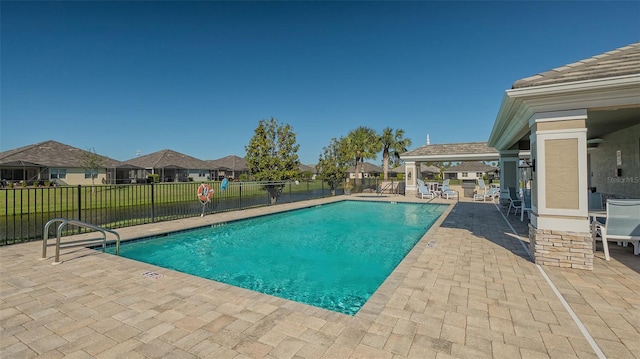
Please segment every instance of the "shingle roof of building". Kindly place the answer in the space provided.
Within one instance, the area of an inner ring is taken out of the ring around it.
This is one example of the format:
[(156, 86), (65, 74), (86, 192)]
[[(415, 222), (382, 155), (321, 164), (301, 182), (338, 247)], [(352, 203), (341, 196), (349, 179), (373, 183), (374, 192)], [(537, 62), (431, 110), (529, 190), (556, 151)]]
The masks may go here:
[(211, 165), (205, 161), (168, 149), (159, 151), (125, 161), (127, 163), (146, 168), (170, 168), (193, 169), (202, 170), (211, 168)]
[(421, 172), (424, 173), (439, 173), (440, 171), (441, 170), (437, 167), (433, 166), (426, 166), (422, 167), (421, 165)]
[(303, 172), (307, 171), (309, 172), (316, 173), (317, 171), (314, 164), (314, 166), (307, 165), (301, 164), (300, 163), (299, 170)]
[(236, 171), (240, 172), (244, 171), (248, 171), (248, 167), (247, 167), (245, 159), (235, 155), (231, 155), (219, 159), (213, 160), (208, 160), (206, 161), (212, 169), (217, 170), (221, 170)]
[(405, 165), (402, 165), (389, 169), (389, 172), (394, 173), (405, 173)]
[(446, 173), (459, 172), (491, 172), (496, 170), (498, 168), (480, 162), (474, 161), (467, 161), (459, 163), (455, 166), (451, 167), (443, 171)]
[(420, 147), (402, 154), (402, 156), (425, 156), (429, 155), (433, 156), (446, 155), (484, 154), (498, 153), (496, 149), (487, 145), (487, 142), (471, 142), (469, 143), (437, 144), (431, 144)]
[[(83, 154), (92, 154), (94, 153), (51, 140), (25, 146), (2, 152), (0, 152), (0, 165), (10, 166), (13, 165), (27, 165), (47, 167), (54, 167), (81, 168), (84, 166), (83, 161)], [(120, 161), (96, 154), (102, 161), (102, 168), (123, 168), (136, 167)]]
[[(383, 171), (382, 167), (366, 162), (364, 162), (364, 167), (363, 165), (364, 171), (362, 172), (369, 173), (383, 173)], [(351, 173), (356, 172), (355, 166), (352, 166), (346, 171)], [(360, 172), (360, 165), (359, 163), (357, 171)]]
[(612, 77), (635, 74), (640, 74), (640, 42), (638, 42), (586, 59), (525, 78), (516, 81), (512, 87), (514, 89), (578, 81)]

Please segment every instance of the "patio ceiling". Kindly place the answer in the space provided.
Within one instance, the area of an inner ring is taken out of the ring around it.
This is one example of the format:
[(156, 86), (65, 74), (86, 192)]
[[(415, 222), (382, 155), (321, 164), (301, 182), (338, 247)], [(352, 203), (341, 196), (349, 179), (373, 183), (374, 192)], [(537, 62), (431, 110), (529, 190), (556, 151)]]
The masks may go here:
[(619, 108), (615, 107), (603, 109), (597, 109), (588, 111), (587, 126), (587, 138), (590, 139), (600, 138), (610, 133), (615, 132), (630, 127), (639, 123), (640, 121), (640, 105), (635, 107), (625, 108)]

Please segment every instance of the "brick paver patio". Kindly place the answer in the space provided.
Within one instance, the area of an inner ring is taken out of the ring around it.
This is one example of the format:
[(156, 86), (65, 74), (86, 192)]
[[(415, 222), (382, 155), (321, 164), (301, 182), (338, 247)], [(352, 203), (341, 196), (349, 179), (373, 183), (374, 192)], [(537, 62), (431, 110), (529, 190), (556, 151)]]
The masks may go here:
[[(51, 249), (46, 260), (41, 260), (41, 242), (0, 247), (0, 358), (11, 358), (439, 358), (598, 358), (640, 358), (640, 258), (632, 255), (632, 248), (612, 246), (612, 261), (606, 262), (601, 251), (596, 252), (593, 271), (540, 267), (531, 262), (523, 242), (527, 240), (527, 225), (512, 215), (506, 220), (494, 203), (471, 202), (463, 200), (449, 210), (421, 240), (357, 315), (352, 317), (134, 261), (85, 249), (63, 252), (62, 264), (52, 266)], [(117, 230), (123, 238), (133, 238), (171, 230), (317, 204), (337, 200), (333, 198), (208, 216)], [(408, 196), (372, 197), (361, 196), (363, 200), (407, 201), (427, 202)], [(145, 272), (159, 273), (159, 278), (144, 276)]]

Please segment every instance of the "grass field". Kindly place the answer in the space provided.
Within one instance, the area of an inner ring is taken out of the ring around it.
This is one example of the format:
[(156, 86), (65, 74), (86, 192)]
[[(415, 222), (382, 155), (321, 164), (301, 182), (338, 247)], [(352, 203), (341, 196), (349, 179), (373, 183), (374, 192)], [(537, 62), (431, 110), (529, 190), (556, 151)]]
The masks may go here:
[[(22, 215), (32, 213), (63, 212), (81, 209), (119, 208), (153, 204), (181, 203), (192, 200), (197, 201), (197, 190), (201, 182), (188, 182), (184, 183), (166, 183), (118, 185), (72, 186), (54, 187), (22, 187), (0, 190), (0, 216)], [(221, 182), (206, 182), (214, 191), (214, 197), (229, 199), (244, 196), (265, 195), (264, 184), (256, 182), (232, 182), (224, 191), (220, 189)], [(299, 182), (298, 186), (292, 182), (284, 183), (283, 192), (299, 192), (316, 190), (324, 187), (321, 180)]]

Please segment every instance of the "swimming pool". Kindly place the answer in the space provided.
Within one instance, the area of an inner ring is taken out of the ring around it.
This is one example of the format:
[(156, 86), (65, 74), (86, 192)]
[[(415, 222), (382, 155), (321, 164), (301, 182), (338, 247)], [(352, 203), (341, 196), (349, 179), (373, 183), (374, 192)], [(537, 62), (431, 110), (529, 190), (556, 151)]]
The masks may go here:
[(119, 247), (121, 256), (256, 291), (354, 316), (387, 277), (445, 210), (448, 205), (354, 201), (343, 201), (309, 208), (242, 220), (150, 239), (124, 243)]

